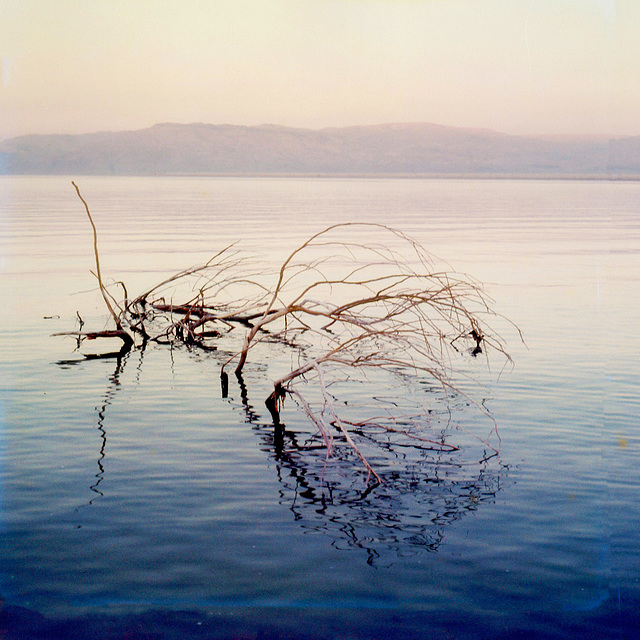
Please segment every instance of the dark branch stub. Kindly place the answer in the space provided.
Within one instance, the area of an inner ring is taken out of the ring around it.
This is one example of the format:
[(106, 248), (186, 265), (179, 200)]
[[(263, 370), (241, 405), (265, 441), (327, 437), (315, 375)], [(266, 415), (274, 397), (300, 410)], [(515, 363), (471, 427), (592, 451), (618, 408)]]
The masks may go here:
[(272, 392), (265, 401), (265, 405), (269, 411), (275, 427), (280, 425), (280, 412), (284, 405), (284, 401), (286, 396), (286, 391), (282, 385), (276, 384)]

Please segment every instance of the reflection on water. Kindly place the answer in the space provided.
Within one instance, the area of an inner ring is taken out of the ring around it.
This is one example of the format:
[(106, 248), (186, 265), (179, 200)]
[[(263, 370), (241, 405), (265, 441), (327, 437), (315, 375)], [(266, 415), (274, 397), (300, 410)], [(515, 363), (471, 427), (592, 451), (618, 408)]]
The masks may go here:
[[(97, 459), (98, 470), (95, 475), (95, 482), (89, 486), (90, 491), (101, 497), (105, 494), (98, 488), (104, 479), (105, 473), (104, 460), (106, 455), (107, 439), (107, 432), (105, 422), (107, 418), (107, 409), (113, 403), (118, 392), (121, 388), (121, 383), (120, 379), (128, 358), (131, 352), (127, 349), (124, 353), (118, 352), (111, 352), (99, 355), (91, 355), (80, 358), (56, 361), (57, 365), (64, 369), (78, 364), (86, 360), (101, 359), (112, 359), (115, 363), (115, 368), (108, 378), (108, 387), (96, 408), (97, 414), (96, 426), (99, 436), (99, 449)], [(144, 346), (139, 350), (140, 356), (138, 368), (138, 377), (140, 372), (144, 353)], [(94, 496), (87, 504), (91, 505), (98, 496)], [(77, 342), (77, 349), (82, 344), (79, 336)]]
[[(239, 405), (249, 426), (258, 437), (260, 450), (273, 462), (279, 487), (278, 502), (288, 509), (304, 534), (323, 534), (333, 548), (340, 550), (362, 550), (368, 564), (378, 566), (390, 562), (393, 557), (405, 557), (421, 551), (437, 551), (450, 524), (479, 509), (483, 502), (492, 501), (506, 480), (508, 468), (495, 453), (485, 454), (478, 460), (466, 459), (464, 450), (445, 450), (428, 442), (412, 441), (365, 425), (353, 429), (354, 436), (382, 453), (375, 458), (377, 471), (383, 479), (382, 484), (364, 482), (358, 460), (351, 447), (337, 433), (330, 458), (322, 436), (308, 428), (304, 421), (289, 427), (284, 423), (265, 422), (260, 412), (250, 402), (248, 385), (240, 374), (235, 377), (239, 393)], [(129, 358), (139, 354), (134, 382), (138, 383), (142, 374), (145, 350), (143, 346), (122, 356), (113, 356), (113, 371), (108, 377), (107, 389), (97, 403), (95, 428), (99, 435), (96, 453), (97, 471), (89, 488), (96, 495), (87, 502), (91, 506), (98, 496), (104, 496), (101, 486), (105, 479), (105, 462), (110, 408), (123, 388), (122, 377)], [(88, 360), (85, 359), (57, 361), (62, 369)], [(223, 376), (221, 395), (228, 398), (228, 380)]]
[[(337, 436), (330, 459), (321, 434), (288, 428), (284, 423), (275, 425), (262, 422), (259, 414), (250, 402), (247, 387), (242, 376), (237, 376), (241, 402), (246, 419), (260, 439), (260, 448), (275, 462), (275, 470), (280, 487), (278, 500), (291, 511), (293, 518), (307, 534), (323, 533), (335, 549), (359, 549), (365, 551), (368, 564), (373, 565), (386, 562), (390, 556), (405, 556), (422, 551), (437, 551), (444, 537), (447, 526), (471, 512), (476, 512), (483, 502), (492, 501), (506, 480), (508, 466), (493, 452), (477, 461), (465, 459), (463, 450), (446, 451), (436, 447), (391, 439), (388, 434), (360, 428), (355, 432), (383, 450), (386, 456), (378, 458), (377, 472), (384, 478), (382, 484), (363, 484), (360, 474), (352, 473), (358, 461), (350, 446)], [(339, 465), (346, 460), (350, 465)]]
[(450, 460), (425, 459), (423, 464), (408, 465), (400, 471), (391, 470), (384, 474), (384, 483), (363, 490), (349, 485), (346, 477), (326, 479), (326, 469), (308, 454), (324, 447), (304, 441), (305, 436), (282, 429), (282, 434), (276, 434), (258, 424), (254, 429), (261, 437), (263, 450), (269, 452), (276, 462), (276, 473), (281, 486), (280, 501), (290, 509), (295, 519), (306, 533), (322, 533), (329, 537), (333, 546), (340, 549), (361, 549), (366, 551), (368, 565), (383, 561), (390, 555), (402, 556), (419, 551), (436, 551), (442, 542), (447, 526), (470, 512), (477, 510), (482, 502), (493, 499), (500, 487), (505, 468), (486, 460), (471, 469)]
[[(86, 354), (73, 359), (58, 360), (55, 364), (62, 369), (67, 369), (92, 360), (110, 360), (114, 362), (113, 372), (108, 375), (108, 385), (106, 390), (96, 406), (96, 416), (95, 429), (98, 433), (99, 439), (96, 465), (98, 469), (94, 476), (95, 481), (89, 486), (89, 490), (97, 495), (91, 498), (87, 504), (92, 505), (98, 496), (104, 496), (103, 490), (99, 489), (105, 478), (105, 461), (107, 446), (107, 435), (108, 409), (115, 401), (117, 395), (122, 388), (121, 378), (129, 358), (133, 352), (128, 349), (120, 351), (97, 354)], [(144, 343), (134, 351), (138, 356), (138, 363), (136, 368), (135, 383), (139, 384), (143, 366), (146, 344)], [(77, 340), (76, 351), (80, 348), (82, 340), (79, 336)], [(80, 329), (81, 331), (83, 322), (80, 318)]]
[[(106, 454), (107, 434), (105, 427), (105, 423), (108, 406), (112, 404), (121, 385), (120, 380), (120, 376), (125, 364), (128, 354), (122, 357), (119, 356), (115, 358), (116, 364), (113, 374), (109, 376), (109, 385), (102, 399), (102, 402), (98, 408), (96, 426), (100, 436), (100, 448), (97, 463), (98, 467), (98, 471), (95, 476), (96, 482), (90, 486), (90, 490), (101, 496), (104, 495), (98, 487), (103, 482), (105, 471), (103, 463)], [(89, 502), (90, 506), (96, 498), (92, 498)]]

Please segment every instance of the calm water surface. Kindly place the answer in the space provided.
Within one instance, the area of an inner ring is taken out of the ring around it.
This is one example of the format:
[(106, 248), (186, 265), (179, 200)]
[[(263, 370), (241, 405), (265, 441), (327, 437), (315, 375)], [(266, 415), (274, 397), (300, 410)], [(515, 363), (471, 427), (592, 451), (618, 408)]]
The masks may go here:
[[(109, 324), (94, 282), (90, 227), (68, 178), (0, 178), (1, 333), (0, 338), (0, 585), (7, 629), (34, 628), (34, 637), (57, 637), (77, 625), (90, 637), (101, 637), (91, 620), (127, 620), (143, 638), (164, 633), (178, 637), (450, 637), (640, 638), (639, 365), (640, 184), (633, 182), (256, 178), (84, 178), (78, 183), (98, 225), (104, 278), (123, 281), (133, 294), (237, 241), (271, 267), (309, 235), (335, 222), (362, 221), (388, 223), (410, 234), (454, 268), (484, 282), (497, 310), (521, 327), (526, 345), (509, 323), (495, 319), (516, 365), (503, 369), (500, 358), (460, 363), (476, 380), (461, 385), (497, 419), (502, 439), (501, 457), (485, 459), (476, 440), (453, 455), (400, 446), (371, 448), (372, 460), (386, 482), (368, 492), (359, 464), (346, 453), (327, 467), (303, 413), (292, 402), (286, 406), (284, 441), (276, 440), (264, 403), (270, 382), (291, 355), (272, 344), (253, 357), (242, 385), (231, 385), (229, 398), (221, 398), (218, 376), (226, 347), (209, 353), (157, 346), (134, 350), (121, 360), (83, 360), (72, 337), (50, 337), (55, 332), (75, 330), (78, 312), (90, 330)], [(484, 415), (458, 398), (447, 404), (433, 392), (434, 429), (459, 425), (483, 437), (491, 429)], [(372, 379), (380, 407), (405, 393), (392, 379)], [(352, 384), (349, 399), (364, 399), (370, 391)]]

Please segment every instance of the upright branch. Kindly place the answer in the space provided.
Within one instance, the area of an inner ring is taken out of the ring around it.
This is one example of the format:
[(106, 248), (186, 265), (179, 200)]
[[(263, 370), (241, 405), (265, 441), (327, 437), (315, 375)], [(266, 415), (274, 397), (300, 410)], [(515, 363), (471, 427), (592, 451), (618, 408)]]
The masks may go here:
[(103, 283), (100, 266), (100, 262), (98, 248), (98, 241), (97, 230), (88, 205), (82, 196), (78, 187), (73, 180), (71, 185), (73, 185), (79, 198), (84, 205), (93, 233), (93, 245), (96, 268), (96, 274), (101, 294), (104, 300), (106, 306), (118, 330), (122, 331), (123, 329), (119, 314), (116, 313), (109, 299), (109, 295), (106, 288)]
[[(77, 194), (84, 206), (93, 231), (93, 245), (96, 268), (95, 276), (98, 281), (99, 288), (105, 304), (116, 327), (114, 330), (107, 330), (92, 332), (82, 332), (84, 323), (80, 317), (80, 331), (58, 333), (53, 335), (72, 335), (77, 338), (78, 346), (85, 340), (94, 340), (100, 338), (117, 338), (122, 341), (120, 348), (116, 351), (106, 353), (85, 355), (86, 358), (106, 358), (115, 357), (119, 358), (130, 351), (134, 344), (131, 334), (123, 328), (123, 317), (125, 312), (110, 294), (104, 284), (101, 273), (98, 246), (97, 230), (88, 205), (82, 196), (77, 185), (72, 181)], [(127, 291), (124, 283), (120, 282), (124, 292), (126, 306)], [(118, 308), (119, 314), (115, 311), (114, 306)]]

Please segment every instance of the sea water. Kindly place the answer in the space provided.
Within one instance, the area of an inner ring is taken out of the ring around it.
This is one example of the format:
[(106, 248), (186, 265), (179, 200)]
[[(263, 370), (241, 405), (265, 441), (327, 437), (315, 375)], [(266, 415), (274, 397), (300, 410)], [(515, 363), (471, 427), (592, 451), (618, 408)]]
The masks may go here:
[[(145, 616), (132, 623), (152, 633), (180, 627), (183, 638), (205, 627), (214, 638), (269, 633), (274, 637), (547, 637), (637, 637), (640, 620), (639, 400), (640, 186), (638, 182), (276, 177), (85, 177), (76, 180), (97, 224), (102, 274), (115, 295), (124, 282), (130, 297), (237, 241), (257, 264), (273, 270), (307, 237), (334, 223), (365, 222), (390, 225), (412, 236), (451, 268), (481, 281), (498, 315), (491, 322), (505, 341), (513, 366), (496, 354), (464, 362), (468, 374), (459, 385), (480, 406), (435, 394), (427, 397), (438, 419), (485, 438), (496, 421), (501, 439), (500, 456), (479, 456), (476, 444), (451, 455), (404, 446), (376, 449), (374, 462), (385, 482), (371, 488), (357, 458), (345, 451), (327, 460), (301, 407), (289, 401), (283, 413), (285, 436), (279, 443), (264, 403), (278, 363), (292, 356), (273, 344), (252, 355), (240, 385), (233, 379), (227, 398), (220, 391), (219, 372), (228, 353), (157, 345), (134, 349), (123, 359), (84, 360), (73, 336), (51, 336), (64, 331), (104, 329), (110, 323), (93, 274), (95, 263), (90, 225), (69, 177), (1, 177), (0, 182), (0, 320), (0, 594), (14, 627), (33, 614), (41, 625), (59, 624), (58, 631), (100, 616)], [(368, 385), (348, 388), (345, 401), (374, 397), (381, 406), (401, 397), (404, 388), (375, 374)], [(190, 618), (161, 618), (189, 611)], [(361, 241), (376, 238), (370, 228)]]

